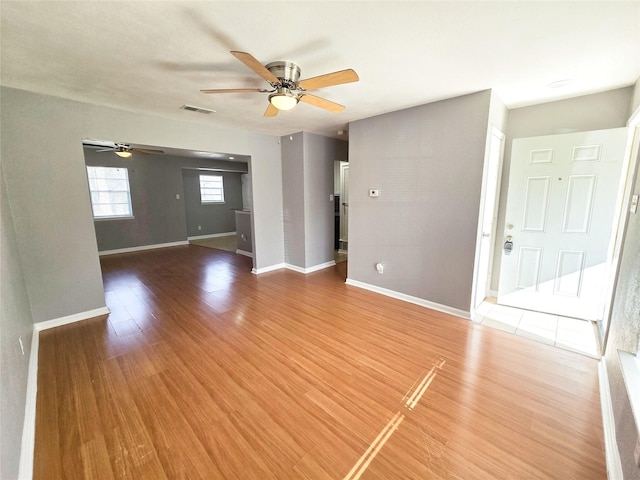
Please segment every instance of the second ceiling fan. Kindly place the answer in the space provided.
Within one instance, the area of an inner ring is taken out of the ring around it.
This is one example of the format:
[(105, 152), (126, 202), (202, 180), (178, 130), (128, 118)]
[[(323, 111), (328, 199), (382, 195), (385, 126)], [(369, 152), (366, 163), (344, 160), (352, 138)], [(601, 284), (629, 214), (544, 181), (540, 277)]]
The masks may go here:
[(269, 104), (264, 114), (265, 117), (272, 117), (277, 115), (280, 110), (289, 110), (295, 107), (299, 101), (324, 109), (330, 112), (337, 113), (345, 110), (344, 106), (317, 96), (306, 93), (310, 90), (348, 83), (357, 82), (359, 78), (355, 71), (351, 69), (342, 70), (306, 79), (300, 80), (301, 71), (299, 66), (291, 62), (283, 61), (276, 61), (263, 65), (249, 53), (236, 51), (229, 52), (270, 84), (271, 89), (248, 88), (228, 89), (204, 89), (200, 91), (207, 94), (220, 93), (269, 93)]

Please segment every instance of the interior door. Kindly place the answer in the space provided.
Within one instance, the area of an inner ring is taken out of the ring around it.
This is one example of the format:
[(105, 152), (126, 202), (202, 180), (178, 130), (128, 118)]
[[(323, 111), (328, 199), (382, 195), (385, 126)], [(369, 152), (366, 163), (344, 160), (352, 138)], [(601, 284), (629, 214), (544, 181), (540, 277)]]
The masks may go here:
[(627, 128), (516, 139), (513, 141), (500, 277), (498, 303), (538, 311), (577, 318), (596, 320), (601, 316), (604, 284), (609, 266), (609, 250), (617, 195), (619, 191), (621, 168), (626, 144)]
[(348, 190), (349, 168), (348, 162), (344, 164), (341, 164), (341, 201), (340, 224), (340, 242), (348, 242), (348, 207), (349, 203)]

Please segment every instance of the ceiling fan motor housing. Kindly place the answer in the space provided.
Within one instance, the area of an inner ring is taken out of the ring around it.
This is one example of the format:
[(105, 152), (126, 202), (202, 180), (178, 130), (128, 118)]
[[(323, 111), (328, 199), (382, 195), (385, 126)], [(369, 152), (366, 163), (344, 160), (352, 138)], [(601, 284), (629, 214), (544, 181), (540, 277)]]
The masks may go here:
[(266, 68), (276, 77), (281, 80), (281, 86), (291, 89), (296, 89), (301, 74), (301, 70), (299, 66), (291, 62), (283, 61), (275, 61), (277, 62), (272, 62), (266, 65)]

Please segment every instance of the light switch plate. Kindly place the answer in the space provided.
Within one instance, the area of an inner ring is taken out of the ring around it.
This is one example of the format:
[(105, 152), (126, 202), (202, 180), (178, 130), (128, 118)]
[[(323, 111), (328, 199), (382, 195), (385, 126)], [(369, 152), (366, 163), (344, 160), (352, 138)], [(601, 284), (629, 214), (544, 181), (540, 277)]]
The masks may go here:
[(630, 207), (630, 212), (633, 213), (637, 213), (638, 206), (639, 196), (638, 194), (634, 194), (632, 197)]

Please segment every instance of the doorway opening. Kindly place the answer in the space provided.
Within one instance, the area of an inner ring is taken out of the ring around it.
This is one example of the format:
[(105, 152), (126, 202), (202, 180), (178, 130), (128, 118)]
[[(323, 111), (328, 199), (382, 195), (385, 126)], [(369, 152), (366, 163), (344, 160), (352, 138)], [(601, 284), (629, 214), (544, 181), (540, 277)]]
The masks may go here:
[(334, 167), (334, 241), (335, 259), (336, 263), (346, 262), (348, 257), (348, 226), (349, 204), (348, 188), (349, 176), (349, 163), (345, 161), (335, 161)]
[[(136, 144), (124, 144), (108, 141), (84, 139), (83, 143), (85, 162), (88, 169), (97, 168), (102, 170), (88, 179), (92, 205), (99, 215), (94, 214), (98, 255), (104, 255), (192, 244), (232, 251), (249, 257), (253, 256), (253, 224), (251, 212), (250, 156), (244, 155), (207, 152)], [(122, 156), (124, 146), (129, 154)]]
[(498, 213), (498, 207), (503, 159), (505, 135), (498, 129), (493, 126), (489, 142), (488, 155), (483, 174), (483, 185), (479, 224), (480, 239), (476, 254), (476, 272), (474, 279), (471, 310), (472, 315), (489, 294), (492, 271), (492, 261), (493, 257)]
[[(500, 241), (493, 241), (495, 264), (499, 264), (498, 291), (482, 287), (482, 270), (476, 266), (472, 312), (474, 321), (550, 344), (596, 356), (601, 353), (602, 325), (612, 292), (606, 280), (615, 275), (614, 248), (619, 219), (624, 209), (624, 188), (631, 159), (628, 153), (629, 132), (627, 127), (597, 131), (514, 139), (512, 150), (508, 193), (505, 205), (505, 229)], [(582, 340), (573, 345), (571, 339), (580, 331)]]

